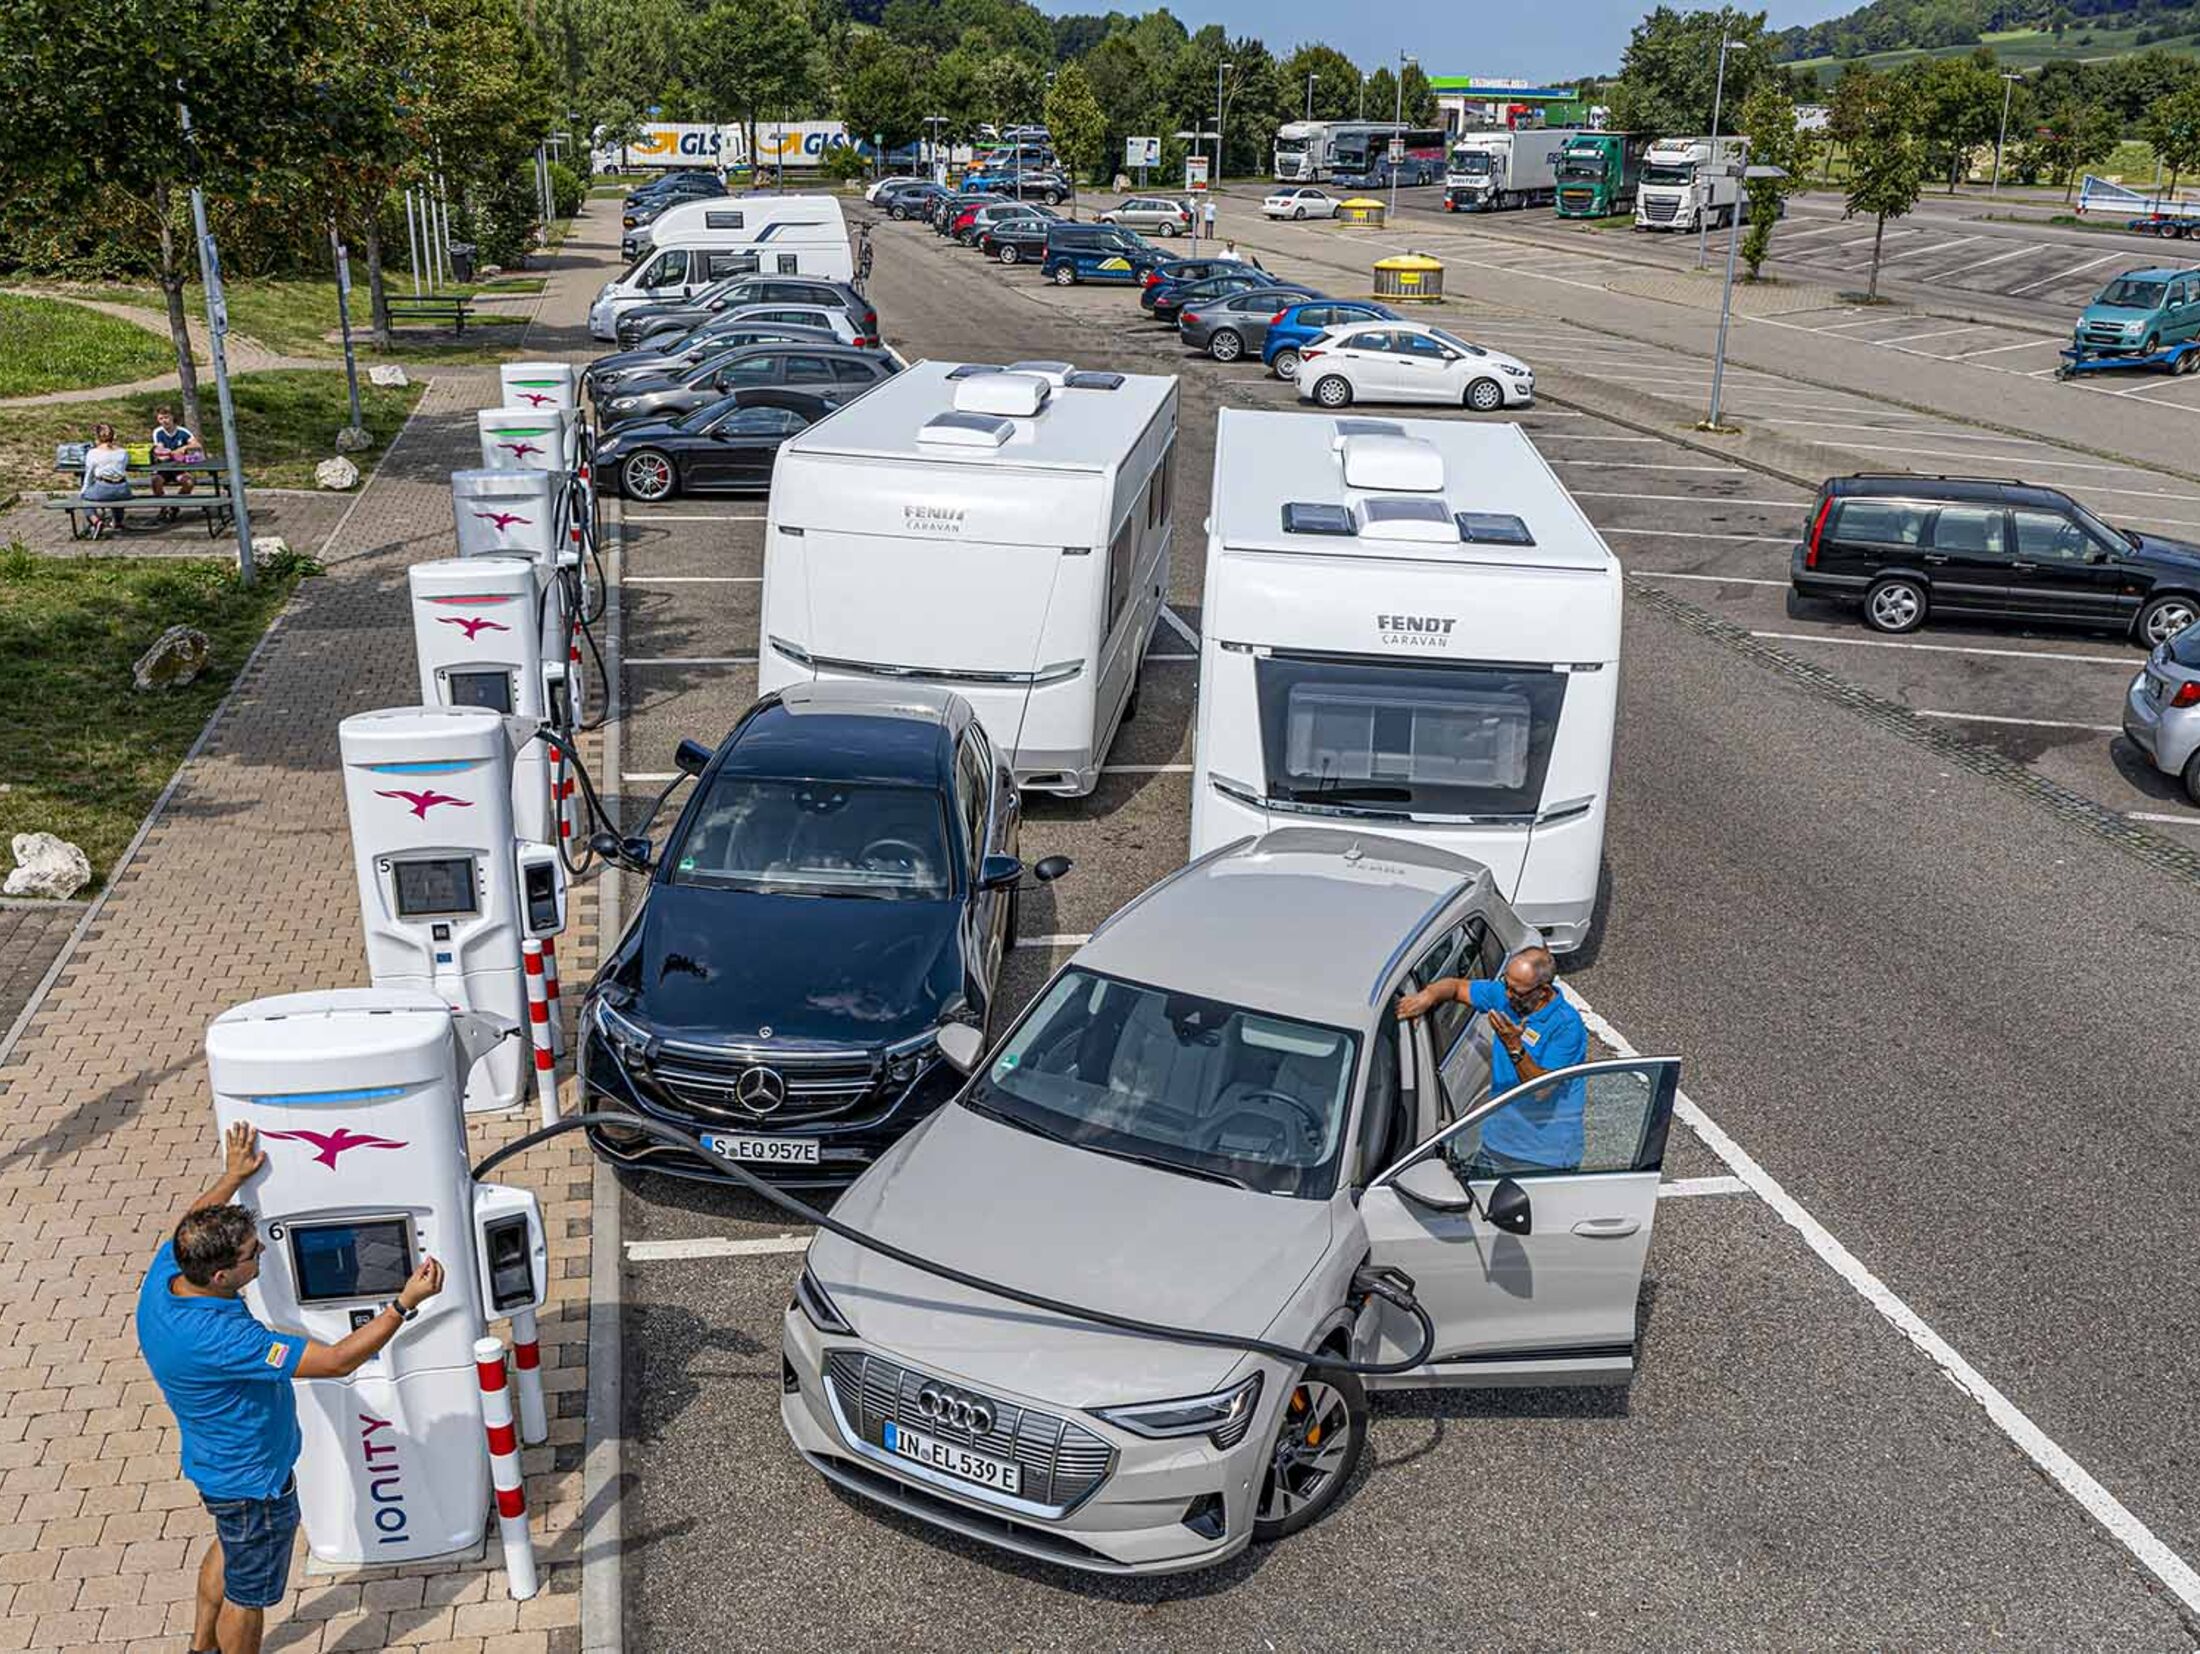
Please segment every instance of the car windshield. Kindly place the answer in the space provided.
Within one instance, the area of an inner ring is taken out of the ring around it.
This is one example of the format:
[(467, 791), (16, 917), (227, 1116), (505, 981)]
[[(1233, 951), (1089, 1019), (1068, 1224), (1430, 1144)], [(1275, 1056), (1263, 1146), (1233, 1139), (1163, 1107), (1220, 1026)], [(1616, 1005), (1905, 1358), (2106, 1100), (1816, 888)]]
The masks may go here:
[(2094, 302), (2108, 306), (2146, 310), (2156, 309), (2162, 302), (2166, 289), (2166, 282), (2121, 277), (2105, 288)]
[(1265, 1014), (1214, 999), (1155, 988), (1073, 968), (1058, 977), (963, 1096), (966, 1107), (1083, 1148), (1268, 1193), (1311, 1199), (1326, 1199), (1334, 1188), (1357, 1048), (1355, 1036), (1341, 1030)]
[(698, 432), (708, 428), (717, 418), (732, 410), (739, 403), (736, 397), (728, 396), (690, 410), (675, 417), (672, 423), (684, 430)]
[(685, 833), (666, 852), (670, 883), (804, 896), (932, 900), (949, 896), (949, 861), (944, 812), (938, 795), (929, 789), (881, 783), (782, 779), (720, 774), (697, 806)]
[(1430, 335), (1446, 345), (1465, 353), (1478, 357), (1487, 356), (1487, 351), (1483, 348), (1466, 341), (1440, 328), (1431, 327), (1429, 331)]

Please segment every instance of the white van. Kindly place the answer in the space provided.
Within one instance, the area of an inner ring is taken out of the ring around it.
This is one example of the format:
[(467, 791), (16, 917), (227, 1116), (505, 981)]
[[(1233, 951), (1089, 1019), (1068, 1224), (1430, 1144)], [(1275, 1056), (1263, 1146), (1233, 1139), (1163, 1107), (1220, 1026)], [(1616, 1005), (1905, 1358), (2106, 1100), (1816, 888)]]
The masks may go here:
[(1620, 564), (1518, 425), (1338, 417), (1223, 409), (1219, 417), (1205, 580), (1190, 851), (1195, 858), (1235, 839), (1292, 824), (1348, 825), (1427, 843), (1488, 865), (1512, 906), (1560, 952), (1582, 946), (1590, 928), (1598, 884), (1617, 703), (1622, 597)]
[(590, 334), (599, 339), (614, 340), (617, 314), (637, 304), (684, 301), (723, 277), (742, 274), (802, 275), (843, 282), (853, 280), (854, 266), (840, 200), (836, 196), (757, 194), (696, 200), (672, 208), (639, 235), (647, 237), (629, 268), (601, 288), (589, 314)]
[(915, 680), (949, 686), (971, 702), (1023, 788), (1069, 796), (1091, 792), (1113, 735), (1133, 699), (1140, 665), (1167, 587), (1178, 389), (1176, 377), (1081, 373), (1064, 362), (1023, 362), (1007, 368), (921, 361), (781, 446), (769, 492), (758, 693), (811, 679)]

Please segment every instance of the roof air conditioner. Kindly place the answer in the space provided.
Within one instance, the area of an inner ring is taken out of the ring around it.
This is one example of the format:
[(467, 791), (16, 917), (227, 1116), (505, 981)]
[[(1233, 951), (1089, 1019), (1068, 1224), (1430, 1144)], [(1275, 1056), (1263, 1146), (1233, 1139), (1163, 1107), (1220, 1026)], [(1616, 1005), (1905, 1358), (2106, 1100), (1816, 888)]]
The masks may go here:
[(956, 384), (953, 404), (957, 411), (998, 416), (1030, 418), (1042, 412), (1051, 398), (1053, 386), (1044, 378), (1020, 370), (967, 378)]
[(1441, 493), (1445, 482), (1442, 456), (1431, 443), (1402, 435), (1376, 434), (1347, 435), (1340, 444), (1344, 484), (1350, 488), (1388, 492)]

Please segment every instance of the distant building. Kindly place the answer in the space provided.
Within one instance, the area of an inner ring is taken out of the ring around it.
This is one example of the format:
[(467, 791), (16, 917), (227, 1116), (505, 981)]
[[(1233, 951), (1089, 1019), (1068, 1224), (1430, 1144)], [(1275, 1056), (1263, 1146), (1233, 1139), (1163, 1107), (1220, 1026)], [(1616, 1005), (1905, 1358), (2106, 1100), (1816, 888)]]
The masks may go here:
[(1566, 124), (1578, 116), (1577, 89), (1544, 85), (1529, 80), (1479, 76), (1431, 76), (1430, 83), (1437, 96), (1439, 119), (1449, 133)]

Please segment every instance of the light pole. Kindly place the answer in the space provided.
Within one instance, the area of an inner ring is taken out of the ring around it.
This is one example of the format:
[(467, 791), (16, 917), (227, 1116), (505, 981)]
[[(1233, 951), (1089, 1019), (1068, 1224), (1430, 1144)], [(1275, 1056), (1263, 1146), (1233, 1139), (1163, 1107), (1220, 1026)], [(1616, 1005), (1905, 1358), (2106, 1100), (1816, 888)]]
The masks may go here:
[[(1724, 367), (1735, 265), (1739, 239), (1741, 214), (1737, 207), (1731, 223), (1708, 414), (1700, 429), (1715, 432), (1724, 431), (1720, 419)], [(1726, 175), (1746, 181), (1787, 178), (1786, 169), (1769, 165), (1729, 166), (1724, 169)]]
[(1317, 74), (1310, 72), (1306, 78), (1306, 94), (1305, 119), (1310, 122), (1312, 118), (1312, 101)]
[(2005, 82), (2004, 101), (1994, 154), (1992, 181), (1990, 187), (1990, 195), (1998, 195), (1999, 177), (2003, 155), (2013, 86), (2021, 80), (2021, 75), (2005, 72), (1999, 76)]
[[(1728, 53), (1736, 43), (1722, 31), (1715, 84), (1714, 105), (1709, 136), (1711, 140), (1711, 156), (1718, 156), (1718, 130), (1723, 104), (1723, 83)], [(1697, 269), (1703, 269), (1707, 262), (1708, 210), (1700, 210), (1698, 215), (1699, 241)], [(1740, 204), (1736, 202), (1736, 216), (1738, 220)]]
[[(1403, 72), (1405, 67), (1417, 63), (1417, 58), (1401, 50), (1399, 54), (1399, 70), (1396, 87), (1396, 100), (1394, 114), (1394, 131), (1389, 142), (1400, 146), (1399, 159), (1402, 159), (1402, 143), (1403, 129), (1402, 114)], [(1397, 158), (1390, 161), (1390, 199), (1387, 218), (1395, 222), (1397, 211), (1397, 197), (1399, 166)]]
[(251, 586), (256, 574), (249, 510), (225, 347), (228, 317), (215, 240), (209, 227), (199, 175), (200, 167), (188, 106), (179, 98), (178, 108), (184, 152), (189, 170), (189, 200), (199, 257), (208, 324), (210, 362), (215, 376), (241, 584)]
[(1235, 66), (1229, 62), (1225, 61), (1218, 63), (1216, 117), (1214, 137), (1215, 149), (1214, 167), (1209, 187), (1211, 192), (1219, 186), (1223, 170), (1223, 133), (1224, 127), (1223, 112), (1224, 78), (1227, 72)]

